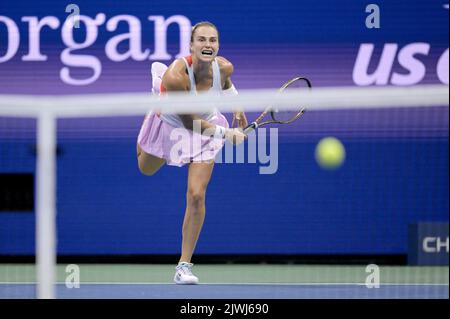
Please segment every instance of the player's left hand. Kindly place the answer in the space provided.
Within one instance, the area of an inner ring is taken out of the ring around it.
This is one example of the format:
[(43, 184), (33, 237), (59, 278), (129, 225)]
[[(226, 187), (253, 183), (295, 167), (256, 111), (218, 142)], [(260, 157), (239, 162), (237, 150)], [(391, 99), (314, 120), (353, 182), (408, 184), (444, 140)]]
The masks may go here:
[(243, 112), (237, 111), (239, 112), (235, 112), (233, 118), (233, 126), (235, 122), (237, 123), (238, 127), (243, 129), (244, 128), (248, 126), (248, 122), (244, 112)]

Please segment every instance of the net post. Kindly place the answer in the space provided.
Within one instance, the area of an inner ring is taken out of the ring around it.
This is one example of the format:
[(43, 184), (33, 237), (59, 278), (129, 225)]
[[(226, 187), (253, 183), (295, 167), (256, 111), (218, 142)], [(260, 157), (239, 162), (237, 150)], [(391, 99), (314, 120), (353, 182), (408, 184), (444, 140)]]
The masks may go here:
[(38, 146), (37, 159), (37, 203), (36, 226), (36, 252), (37, 274), (37, 298), (42, 299), (55, 299), (56, 259), (56, 117), (51, 112), (45, 111), (40, 113), (37, 119), (37, 142)]

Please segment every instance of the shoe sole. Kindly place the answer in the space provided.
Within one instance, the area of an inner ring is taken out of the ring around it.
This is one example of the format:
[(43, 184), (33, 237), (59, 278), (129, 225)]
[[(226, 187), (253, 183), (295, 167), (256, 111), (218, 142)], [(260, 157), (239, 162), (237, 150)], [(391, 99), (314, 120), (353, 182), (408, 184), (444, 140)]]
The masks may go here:
[(194, 285), (198, 284), (198, 280), (197, 282), (183, 281), (174, 280), (175, 283), (181, 285)]

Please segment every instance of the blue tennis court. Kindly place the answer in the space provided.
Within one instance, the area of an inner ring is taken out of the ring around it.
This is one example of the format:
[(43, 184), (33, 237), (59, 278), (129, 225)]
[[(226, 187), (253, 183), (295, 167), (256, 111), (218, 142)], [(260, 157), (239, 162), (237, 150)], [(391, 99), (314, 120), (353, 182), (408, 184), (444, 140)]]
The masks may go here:
[[(182, 299), (449, 299), (449, 286), (444, 284), (426, 285), (382, 285), (378, 288), (370, 289), (363, 285), (339, 284), (335, 285), (323, 284), (288, 285), (272, 284), (202, 284), (194, 286), (180, 286), (173, 284), (85, 284), (77, 288), (67, 289), (64, 284), (58, 284), (57, 289), (57, 298), (81, 299), (85, 298), (92, 299)], [(0, 284), (0, 298), (17, 298), (22, 299), (35, 298), (35, 284)]]
[(379, 0), (376, 4), (361, 0), (285, 1), (254, 0), (238, 1), (215, 1), (191, 0), (183, 7), (178, 0), (153, 1), (137, 0), (118, 1), (82, 0), (63, 6), (60, 1), (0, 0), (0, 299), (121, 299), (174, 300), (211, 299), (291, 300), (297, 309), (299, 299), (414, 299), (449, 299), (449, 234), (449, 1), (412, 0), (406, 1)]
[[(448, 267), (380, 266), (380, 288), (368, 288), (365, 282), (367, 275), (364, 265), (338, 265), (334, 266), (314, 265), (265, 265), (261, 264), (247, 265), (226, 264), (210, 265), (196, 265), (201, 282), (199, 285), (175, 285), (172, 281), (173, 265), (142, 265), (97, 264), (93, 265), (79, 265), (80, 273), (79, 288), (68, 288), (65, 283), (67, 276), (64, 265), (58, 265), (58, 274), (57, 297), (64, 299), (449, 299), (449, 283)], [(36, 297), (35, 270), (33, 265), (8, 264), (0, 266), (0, 299), (24, 299)]]

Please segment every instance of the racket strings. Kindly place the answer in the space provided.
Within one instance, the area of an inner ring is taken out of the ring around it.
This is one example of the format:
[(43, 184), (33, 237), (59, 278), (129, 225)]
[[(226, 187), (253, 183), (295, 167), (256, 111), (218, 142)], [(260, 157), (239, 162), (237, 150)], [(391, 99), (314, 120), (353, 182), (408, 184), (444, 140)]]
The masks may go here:
[[(272, 108), (271, 115), (272, 119), (277, 122), (289, 123), (300, 117), (304, 112), (305, 106), (300, 103), (291, 106), (293, 107), (289, 110), (284, 109), (280, 111), (276, 106)], [(281, 87), (280, 92), (283, 92), (295, 90), (307, 90), (311, 89), (311, 85), (310, 81), (306, 78), (302, 77), (298, 77), (291, 80)]]

